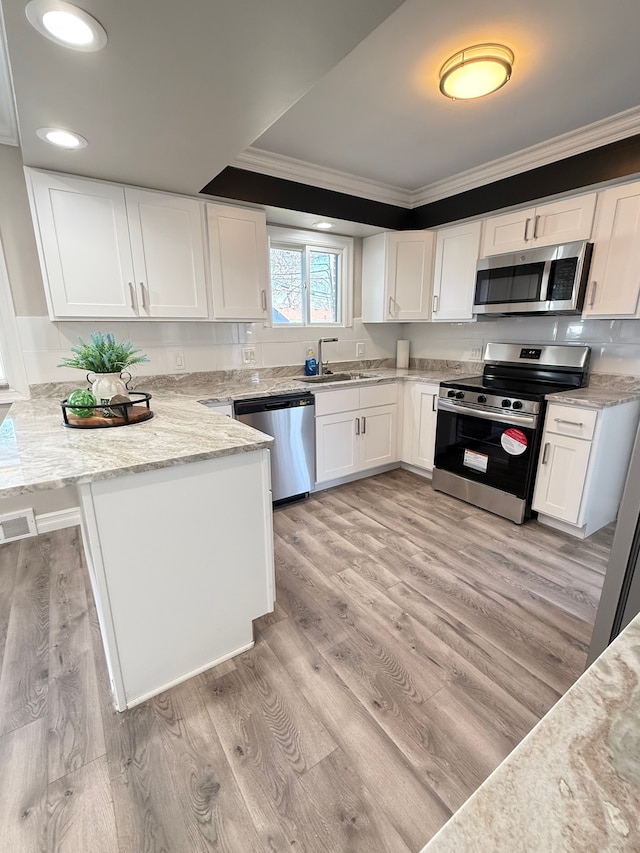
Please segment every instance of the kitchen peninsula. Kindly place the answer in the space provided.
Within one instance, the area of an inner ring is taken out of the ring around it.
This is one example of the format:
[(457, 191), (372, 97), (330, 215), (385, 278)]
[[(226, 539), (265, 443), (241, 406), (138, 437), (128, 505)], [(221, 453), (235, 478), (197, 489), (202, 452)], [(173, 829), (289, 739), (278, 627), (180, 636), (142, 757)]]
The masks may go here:
[(76, 489), (81, 510), (83, 538), (116, 707), (120, 711), (253, 646), (252, 620), (274, 609), (274, 578), (269, 456), (271, 438), (198, 404), (194, 398), (152, 399), (153, 419), (126, 427), (103, 429), (64, 429), (59, 403), (50, 399), (15, 403), (0, 428), (0, 498), (28, 497), (40, 491), (71, 486)]

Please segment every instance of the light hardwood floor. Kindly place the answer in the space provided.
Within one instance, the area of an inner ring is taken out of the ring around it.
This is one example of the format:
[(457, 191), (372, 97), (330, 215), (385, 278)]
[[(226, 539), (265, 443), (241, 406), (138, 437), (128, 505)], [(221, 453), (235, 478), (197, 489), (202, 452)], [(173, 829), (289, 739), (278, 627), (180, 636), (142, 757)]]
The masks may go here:
[(582, 543), (533, 523), (520, 527), (438, 493), (421, 477), (399, 470), (324, 492), (275, 512), (277, 600), (275, 612), (257, 622), (255, 649), (126, 713), (113, 712), (97, 622), (77, 527), (0, 547), (0, 851), (8, 853), (164, 853), (300, 851), (307, 853), (405, 853), (418, 851), (582, 672), (611, 539), (609, 529)]

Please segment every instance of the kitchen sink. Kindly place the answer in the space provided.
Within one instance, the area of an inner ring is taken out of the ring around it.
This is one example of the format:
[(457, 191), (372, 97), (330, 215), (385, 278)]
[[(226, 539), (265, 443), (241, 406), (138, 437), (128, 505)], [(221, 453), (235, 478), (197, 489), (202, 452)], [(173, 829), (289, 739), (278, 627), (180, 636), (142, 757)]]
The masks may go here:
[(369, 378), (377, 378), (377, 374), (354, 372), (352, 373), (332, 373), (306, 377), (296, 377), (301, 381), (316, 384), (334, 382), (353, 381), (353, 380)]

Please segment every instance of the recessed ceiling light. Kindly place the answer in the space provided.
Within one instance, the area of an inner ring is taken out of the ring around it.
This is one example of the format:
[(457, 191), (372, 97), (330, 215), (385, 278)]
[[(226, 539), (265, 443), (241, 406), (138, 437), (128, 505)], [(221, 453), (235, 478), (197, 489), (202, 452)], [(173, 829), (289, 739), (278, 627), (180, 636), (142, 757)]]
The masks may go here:
[(44, 127), (37, 129), (36, 133), (39, 138), (53, 145), (68, 149), (77, 149), (87, 147), (88, 141), (79, 134), (59, 128)]
[(101, 49), (107, 42), (106, 32), (99, 22), (85, 11), (63, 0), (32, 0), (27, 5), (25, 11), (27, 18), (34, 28), (48, 39), (67, 47), (83, 51), (95, 51)]
[(315, 223), (314, 222), (314, 227), (320, 230), (329, 230), (333, 228), (333, 224), (330, 222), (324, 221), (320, 221)]
[(513, 53), (507, 46), (496, 44), (480, 44), (462, 50), (450, 57), (440, 69), (440, 91), (446, 96), (452, 99), (475, 99), (491, 93), (502, 87), (510, 79), (514, 57)]

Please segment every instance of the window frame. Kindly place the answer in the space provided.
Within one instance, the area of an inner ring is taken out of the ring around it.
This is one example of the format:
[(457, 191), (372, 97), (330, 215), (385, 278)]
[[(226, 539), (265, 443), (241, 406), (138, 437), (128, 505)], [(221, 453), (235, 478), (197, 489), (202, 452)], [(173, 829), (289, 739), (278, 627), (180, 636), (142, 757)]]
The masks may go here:
[[(268, 226), (269, 270), (269, 302), (270, 308), (268, 326), (275, 329), (326, 329), (349, 328), (353, 326), (353, 274), (354, 240), (350, 237), (323, 232), (277, 226)], [(275, 248), (288, 248), (305, 251), (305, 263), (308, 268), (307, 250), (331, 251), (339, 256), (338, 294), (340, 322), (334, 323), (309, 322), (308, 310), (303, 311), (307, 315), (304, 322), (274, 323), (273, 318), (273, 305), (271, 275), (271, 245)]]
[(10, 403), (16, 400), (29, 398), (29, 386), (19, 336), (3, 246), (0, 237), (0, 350), (3, 366), (9, 386), (8, 388), (0, 388), (0, 404)]

